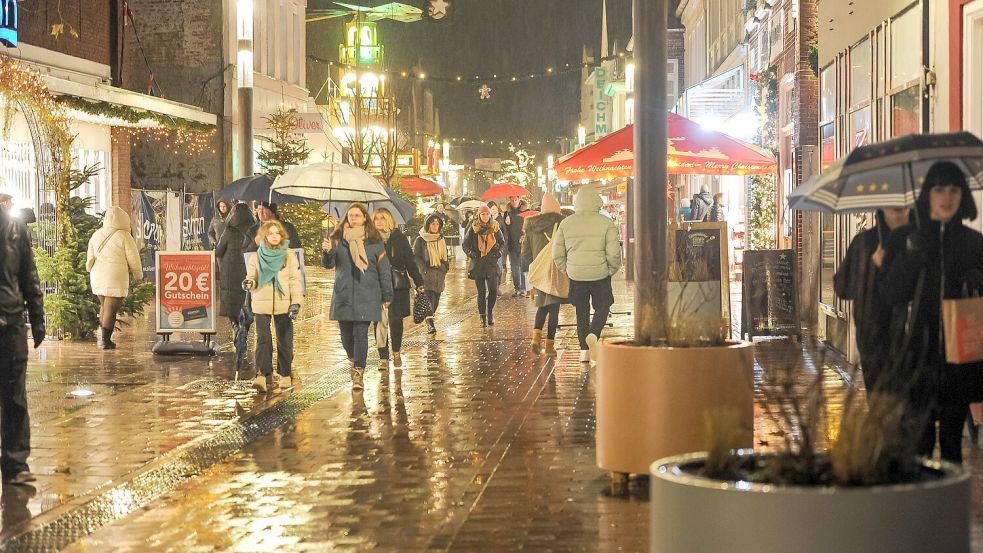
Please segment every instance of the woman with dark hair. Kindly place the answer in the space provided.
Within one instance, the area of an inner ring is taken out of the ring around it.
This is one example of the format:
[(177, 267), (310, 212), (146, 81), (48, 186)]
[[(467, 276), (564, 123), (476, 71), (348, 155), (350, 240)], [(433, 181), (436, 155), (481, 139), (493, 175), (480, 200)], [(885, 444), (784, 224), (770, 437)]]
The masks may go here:
[(916, 204), (916, 227), (910, 230), (905, 245), (890, 265), (884, 278), (885, 298), (893, 305), (903, 306), (910, 302), (908, 329), (900, 352), (904, 357), (881, 370), (888, 390), (907, 394), (911, 412), (909, 417), (918, 427), (912, 438), (920, 455), (931, 456), (936, 442), (935, 422), (939, 423), (938, 439), (942, 459), (961, 463), (962, 427), (967, 415), (968, 402), (946, 377), (958, 373), (958, 367), (945, 363), (945, 336), (941, 327), (943, 299), (961, 299), (965, 286), (978, 287), (978, 281), (983, 275), (983, 235), (963, 224), (963, 220), (977, 218), (977, 209), (962, 170), (952, 162), (937, 162), (929, 169)]
[(209, 226), (208, 234), (209, 243), (214, 250), (224, 233), (226, 225), (226, 220), (231, 210), (229, 203), (225, 200), (218, 200), (216, 208)]
[[(389, 334), (393, 366), (397, 368), (403, 366), (400, 352), (404, 330), (404, 319), (411, 314), (410, 291), (414, 284), (418, 293), (424, 292), (424, 279), (417, 266), (408, 238), (398, 229), (392, 213), (387, 208), (378, 208), (373, 215), (373, 222), (385, 245), (387, 257), (390, 261), (393, 277), (393, 299), (388, 310)], [(390, 347), (379, 347), (380, 365), (379, 370), (388, 370)]]
[(393, 298), (391, 267), (386, 254), (385, 245), (375, 225), (370, 223), (368, 211), (364, 204), (354, 203), (349, 206), (344, 220), (322, 243), (322, 263), (325, 268), (335, 269), (335, 279), (329, 318), (339, 322), (343, 346), (351, 363), (350, 373), (354, 390), (362, 390), (368, 350), (368, 330), (371, 323), (380, 321), (383, 307), (388, 308)]
[(238, 203), (232, 210), (225, 229), (216, 247), (216, 257), (219, 268), (219, 281), (221, 305), (219, 314), (230, 319), (234, 328), (237, 324), (237, 318), (245, 302), (246, 294), (241, 285), (246, 275), (246, 266), (243, 255), (243, 245), (254, 222), (250, 209), (246, 204)]
[(470, 261), (468, 277), (475, 281), (478, 294), (477, 299), (479, 313), (482, 327), (495, 325), (493, 312), (497, 299), (497, 292), (502, 271), (498, 263), (502, 255), (504, 236), (497, 221), (492, 218), (491, 211), (487, 206), (481, 206), (465, 238), (462, 248)]
[[(449, 262), (447, 254), (447, 246), (442, 233), (445, 219), (435, 212), (428, 216), (423, 227), (414, 243), (414, 256), (424, 280), (424, 289), (435, 312), (445, 285), (446, 275), (449, 269)], [(436, 334), (435, 319), (433, 314), (425, 320), (430, 334)]]

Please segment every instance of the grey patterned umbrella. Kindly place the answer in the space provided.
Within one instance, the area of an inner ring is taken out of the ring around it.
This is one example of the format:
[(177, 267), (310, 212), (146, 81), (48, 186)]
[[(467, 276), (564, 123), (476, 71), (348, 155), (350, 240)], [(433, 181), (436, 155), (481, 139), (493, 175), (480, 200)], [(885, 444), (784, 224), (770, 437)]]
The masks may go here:
[(937, 161), (950, 161), (961, 167), (968, 179), (970, 188), (976, 190), (983, 189), (983, 141), (968, 131), (942, 134), (914, 134), (857, 148), (845, 158), (830, 165), (823, 174), (807, 180), (787, 197), (791, 208), (803, 211), (817, 211), (829, 213), (865, 212), (887, 207), (904, 207), (914, 204), (928, 169)]

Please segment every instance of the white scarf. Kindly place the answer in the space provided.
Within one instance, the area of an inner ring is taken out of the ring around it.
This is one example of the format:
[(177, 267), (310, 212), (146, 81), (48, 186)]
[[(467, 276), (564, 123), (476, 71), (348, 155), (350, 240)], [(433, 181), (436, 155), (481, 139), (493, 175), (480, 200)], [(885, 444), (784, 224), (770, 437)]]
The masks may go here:
[(419, 236), (425, 241), (427, 248), (427, 255), (430, 267), (435, 268), (440, 267), (442, 263), (448, 261), (446, 244), (443, 235), (429, 233), (424, 229), (420, 229)]

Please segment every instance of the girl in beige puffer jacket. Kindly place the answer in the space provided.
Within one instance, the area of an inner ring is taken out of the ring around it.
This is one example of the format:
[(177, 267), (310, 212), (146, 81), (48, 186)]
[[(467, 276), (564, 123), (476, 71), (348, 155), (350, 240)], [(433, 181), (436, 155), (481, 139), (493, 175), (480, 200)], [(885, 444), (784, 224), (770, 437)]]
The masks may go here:
[(123, 298), (128, 295), (131, 281), (138, 282), (143, 279), (142, 264), (136, 243), (131, 234), (130, 219), (126, 212), (117, 206), (109, 207), (105, 214), (102, 227), (93, 234), (88, 243), (86, 267), (90, 274), (90, 282), (93, 293), (97, 296), (100, 304), (100, 325), (101, 337), (100, 348), (105, 349), (113, 349), (117, 346), (111, 339)]

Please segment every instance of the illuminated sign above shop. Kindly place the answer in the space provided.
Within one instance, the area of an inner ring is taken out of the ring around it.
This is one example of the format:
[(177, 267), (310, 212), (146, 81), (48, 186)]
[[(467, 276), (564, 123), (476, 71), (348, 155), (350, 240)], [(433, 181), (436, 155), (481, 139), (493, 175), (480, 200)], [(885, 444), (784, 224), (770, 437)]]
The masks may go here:
[(18, 41), (18, 11), (17, 0), (0, 0), (0, 44), (12, 48), (17, 47)]

